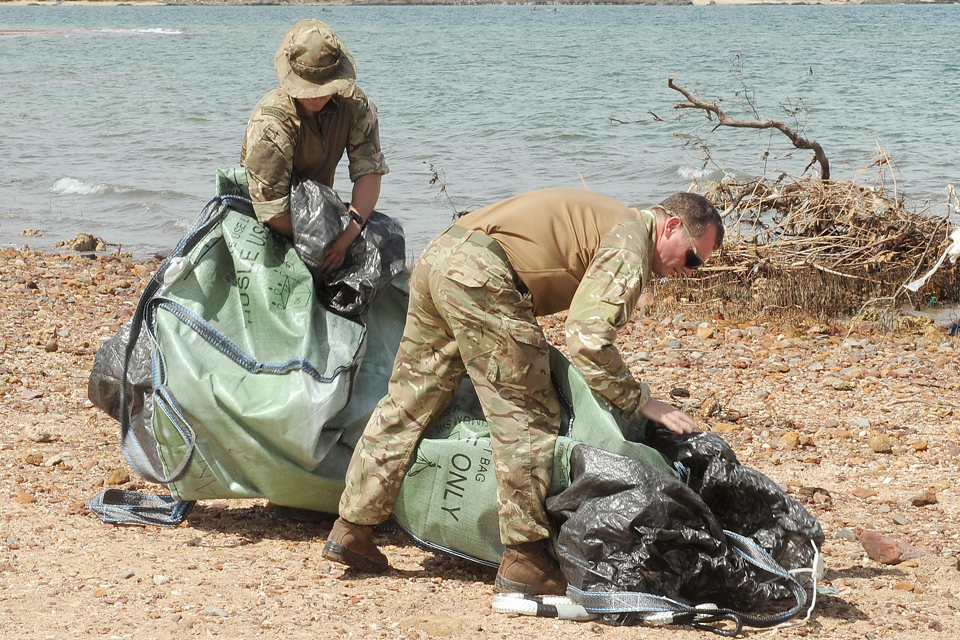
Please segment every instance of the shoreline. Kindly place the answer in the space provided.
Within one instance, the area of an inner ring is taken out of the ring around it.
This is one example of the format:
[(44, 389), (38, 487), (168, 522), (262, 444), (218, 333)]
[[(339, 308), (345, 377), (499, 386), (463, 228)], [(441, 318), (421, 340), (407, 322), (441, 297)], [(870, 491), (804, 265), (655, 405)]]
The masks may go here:
[[(106, 243), (106, 248), (74, 248), (71, 244), (81, 240), (82, 235), (103, 244), (103, 239), (88, 233), (81, 233), (74, 239), (68, 239), (54, 247), (39, 247), (28, 244), (0, 246), (0, 271), (6, 263), (19, 260), (26, 267), (30, 258), (61, 264), (70, 263), (88, 263), (92, 265), (108, 263), (125, 264), (128, 270), (140, 275), (139, 287), (145, 286), (150, 278), (141, 276), (147, 271), (153, 272), (168, 258), (173, 247), (158, 251), (133, 252), (116, 243)], [(914, 308), (909, 301), (901, 302), (894, 306), (879, 306), (874, 308), (885, 313), (886, 321), (871, 321), (890, 330), (904, 323), (922, 331), (927, 325), (946, 331), (960, 320), (960, 300), (954, 301), (940, 301), (931, 308)], [(706, 304), (701, 305), (691, 302), (677, 302), (669, 292), (661, 298), (648, 290), (641, 299), (638, 307), (646, 314), (659, 308), (662, 313), (709, 317), (716, 315), (716, 310)], [(778, 325), (804, 324), (814, 326), (825, 323), (844, 324), (855, 324), (862, 318), (856, 313), (824, 314), (820, 309), (802, 308), (799, 313), (773, 314), (766, 317), (768, 321)], [(740, 324), (750, 315), (744, 312), (746, 306), (732, 301), (721, 312), (731, 316), (729, 324)], [(101, 294), (119, 295), (123, 289), (137, 288), (138, 282), (100, 290)], [(135, 302), (124, 303), (135, 307)], [(4, 350), (0, 342), (0, 354)], [(563, 313), (546, 317), (553, 318)], [(94, 280), (104, 280), (102, 276)]]
[[(160, 249), (124, 245), (109, 241), (90, 232), (80, 232), (74, 237), (56, 241), (52, 246), (48, 243), (39, 246), (26, 243), (0, 246), (0, 263), (4, 255), (35, 256), (43, 260), (74, 261), (150, 263), (155, 269), (168, 258), (176, 244)], [(693, 289), (686, 296), (670, 287), (657, 287), (655, 294), (645, 293), (641, 306), (660, 307), (668, 312), (689, 312), (707, 317), (714, 315), (736, 322), (751, 318), (757, 307), (748, 301), (752, 299), (764, 307), (761, 317), (767, 309), (767, 304), (783, 304), (765, 301), (748, 286), (733, 284), (730, 291), (717, 293), (717, 286), (715, 282), (713, 296), (697, 301), (699, 297)], [(918, 319), (943, 329), (952, 328), (960, 319), (960, 299), (942, 290), (931, 298), (934, 302), (925, 307), (908, 296), (902, 302), (872, 306), (874, 320), (885, 318), (879, 322), (889, 329), (902, 320)], [(774, 313), (767, 317), (777, 322), (796, 321), (815, 325), (825, 321), (838, 323), (857, 322), (872, 302), (849, 290), (848, 297), (838, 306), (827, 307), (807, 299), (785, 306), (773, 306), (774, 309), (791, 309), (782, 313)], [(414, 254), (408, 254), (407, 268), (412, 268), (416, 258)], [(766, 285), (775, 291), (778, 286), (775, 279)], [(24, 232), (24, 241), (37, 235)], [(727, 301), (719, 307), (712, 303), (722, 299)], [(929, 291), (937, 292), (936, 286), (932, 286)]]

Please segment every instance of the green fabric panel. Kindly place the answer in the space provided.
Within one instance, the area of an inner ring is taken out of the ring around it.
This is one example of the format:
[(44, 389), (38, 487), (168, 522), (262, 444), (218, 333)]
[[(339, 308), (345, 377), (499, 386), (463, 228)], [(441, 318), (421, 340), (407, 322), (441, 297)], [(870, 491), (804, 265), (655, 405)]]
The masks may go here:
[(341, 442), (347, 450), (347, 459), (358, 441), (375, 406), (387, 392), (387, 387), (404, 329), (409, 296), (408, 288), (409, 272), (403, 270), (377, 298), (372, 308), (359, 319), (366, 328), (366, 351), (356, 376), (352, 395), (346, 407), (331, 420), (332, 428), (342, 430)]
[(246, 170), (242, 167), (218, 169), (216, 177), (216, 195), (228, 195), (241, 196), (249, 199), (249, 194)]
[[(489, 434), (478, 437), (471, 434), (484, 433), (486, 422), (482, 420), (469, 420), (459, 423), (452, 436), (466, 436), (462, 439), (424, 439), (418, 447), (417, 455), (408, 472), (395, 505), (394, 516), (403, 528), (420, 540), (493, 565), (499, 563), (504, 550), (499, 534), (495, 479), (493, 473)], [(557, 440), (551, 494), (558, 492), (570, 484), (570, 456), (574, 447), (581, 443), (561, 435)]]
[(571, 481), (571, 468), (570, 457), (575, 446), (582, 443), (565, 436), (558, 436), (555, 447), (554, 464), (551, 483), (548, 494), (552, 496), (560, 493), (570, 485)]
[(558, 385), (558, 392), (573, 408), (573, 415), (566, 427), (566, 435), (575, 440), (604, 450), (640, 460), (675, 478), (679, 476), (666, 459), (658, 451), (638, 442), (644, 436), (646, 420), (626, 421), (619, 418), (606, 404), (593, 393), (577, 369), (559, 352), (559, 351), (552, 349), (550, 357), (551, 372)]
[[(424, 439), (419, 445), (414, 462), (408, 471), (394, 509), (395, 518), (406, 530), (421, 540), (471, 557), (489, 561), (499, 561), (504, 548), (500, 541), (495, 481), (489, 437), (464, 439)], [(485, 424), (481, 420), (473, 423)]]
[[(186, 256), (184, 272), (160, 292), (155, 324), (164, 384), (157, 389), (169, 391), (196, 433), (197, 445), (187, 475), (171, 485), (171, 492), (180, 499), (265, 496), (279, 504), (335, 512), (342, 485), (343, 472), (320, 464), (338, 445), (342, 430), (331, 427), (331, 419), (348, 404), (354, 376), (366, 346), (364, 326), (323, 310), (315, 301), (312, 277), (290, 244), (247, 215), (229, 210), (222, 223)], [(187, 451), (169, 416), (158, 407), (154, 414), (155, 430), (165, 465), (172, 470)], [(199, 318), (204, 328), (200, 331), (184, 322), (182, 311), (165, 307), (165, 301), (175, 302)], [(205, 334), (209, 328), (227, 339), (223, 344)], [(273, 366), (290, 368), (285, 371), (269, 370)], [(238, 355), (227, 355), (229, 349), (240, 351)], [(245, 367), (236, 360), (249, 360)]]

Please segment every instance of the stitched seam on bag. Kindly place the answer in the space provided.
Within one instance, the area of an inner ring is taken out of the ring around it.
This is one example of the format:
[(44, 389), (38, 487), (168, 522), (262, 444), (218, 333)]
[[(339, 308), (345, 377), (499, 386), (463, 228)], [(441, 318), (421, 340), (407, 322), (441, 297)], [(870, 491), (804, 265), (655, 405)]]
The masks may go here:
[(261, 362), (249, 356), (236, 345), (201, 319), (187, 308), (169, 299), (157, 298), (155, 302), (156, 306), (172, 314), (206, 341), (247, 370), (253, 373), (265, 372), (279, 374), (295, 371), (303, 371), (321, 383), (332, 383), (340, 374), (353, 368), (353, 361), (348, 365), (338, 365), (330, 377), (322, 375), (316, 367), (303, 358), (297, 358), (281, 363), (269, 363)]
[[(182, 478), (186, 473), (194, 453), (196, 436), (189, 423), (180, 411), (179, 407), (166, 387), (158, 387), (155, 393), (155, 399), (161, 411), (175, 427), (187, 446), (187, 451), (183, 459), (175, 469), (167, 475), (158, 481), (163, 484), (172, 483)], [(166, 466), (161, 457), (161, 462)]]

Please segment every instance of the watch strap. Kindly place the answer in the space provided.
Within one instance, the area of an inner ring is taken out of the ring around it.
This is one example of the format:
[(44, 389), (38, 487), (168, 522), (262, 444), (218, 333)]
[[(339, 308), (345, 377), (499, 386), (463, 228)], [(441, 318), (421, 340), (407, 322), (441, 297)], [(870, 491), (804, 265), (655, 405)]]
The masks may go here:
[(351, 209), (348, 212), (352, 220), (356, 222), (359, 226), (362, 232), (365, 227), (367, 221), (362, 218), (358, 213)]

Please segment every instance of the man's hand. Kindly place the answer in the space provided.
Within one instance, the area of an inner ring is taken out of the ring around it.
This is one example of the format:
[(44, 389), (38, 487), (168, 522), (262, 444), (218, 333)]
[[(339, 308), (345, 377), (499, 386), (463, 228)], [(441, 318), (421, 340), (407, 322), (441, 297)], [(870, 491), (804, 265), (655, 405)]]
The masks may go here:
[(688, 434), (695, 430), (698, 426), (694, 419), (683, 411), (667, 403), (651, 398), (644, 405), (639, 412), (645, 417), (651, 420), (662, 423), (668, 428), (678, 434)]
[(343, 264), (346, 253), (352, 243), (359, 235), (361, 230), (359, 226), (355, 221), (351, 221), (346, 230), (327, 248), (324, 256), (323, 269), (323, 273), (329, 273), (337, 269)]
[[(382, 176), (378, 174), (368, 174), (360, 177), (354, 182), (350, 209), (366, 221), (368, 219), (378, 200)], [(361, 232), (360, 226), (352, 220), (348, 227), (340, 237), (327, 248), (324, 259), (323, 272), (328, 273), (340, 267), (343, 263), (346, 252), (354, 240), (358, 237)]]

